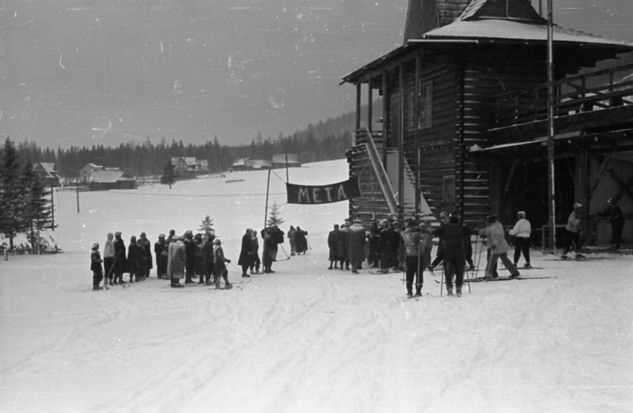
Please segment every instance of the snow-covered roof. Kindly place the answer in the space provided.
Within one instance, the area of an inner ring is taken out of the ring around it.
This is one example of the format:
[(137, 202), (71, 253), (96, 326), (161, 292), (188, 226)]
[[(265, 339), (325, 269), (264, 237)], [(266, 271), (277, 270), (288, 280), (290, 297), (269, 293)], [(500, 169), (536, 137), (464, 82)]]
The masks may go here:
[(96, 170), (92, 175), (90, 179), (91, 182), (112, 183), (124, 180), (134, 180), (134, 178), (129, 176), (123, 171), (119, 169), (109, 168), (105, 170)]

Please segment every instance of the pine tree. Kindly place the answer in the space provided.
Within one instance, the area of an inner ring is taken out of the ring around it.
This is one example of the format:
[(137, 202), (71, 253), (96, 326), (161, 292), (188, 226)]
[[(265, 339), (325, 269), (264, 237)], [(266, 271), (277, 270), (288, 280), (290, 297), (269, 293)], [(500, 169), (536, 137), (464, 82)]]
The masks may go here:
[(277, 225), (277, 226), (281, 225), (284, 221), (284, 220), (280, 215), (280, 210), (277, 204), (273, 203), (267, 222), (267, 226)]
[(37, 174), (34, 173), (33, 166), (29, 160), (25, 165), (20, 179), (23, 190), (23, 204), (21, 208), (21, 220), (23, 223), (23, 229), (29, 231), (29, 238), (33, 251), (40, 252), (40, 232), (46, 228), (52, 228), (52, 210), (49, 197), (50, 193), (42, 184)]
[(171, 161), (172, 160), (168, 160), (164, 167), (163, 174), (161, 177), (161, 184), (169, 185), (170, 190), (175, 181), (175, 173), (174, 166)]
[(16, 149), (12, 141), (8, 137), (5, 142), (0, 170), (0, 232), (9, 237), (9, 248), (14, 249), (13, 240), (17, 234), (24, 230), (24, 222), (21, 218), (21, 209), (23, 208), (24, 196), (24, 192), (20, 184), (19, 165)]
[(198, 229), (206, 234), (209, 233), (214, 232), (213, 225), (213, 219), (208, 215), (206, 215), (203, 220), (199, 228)]

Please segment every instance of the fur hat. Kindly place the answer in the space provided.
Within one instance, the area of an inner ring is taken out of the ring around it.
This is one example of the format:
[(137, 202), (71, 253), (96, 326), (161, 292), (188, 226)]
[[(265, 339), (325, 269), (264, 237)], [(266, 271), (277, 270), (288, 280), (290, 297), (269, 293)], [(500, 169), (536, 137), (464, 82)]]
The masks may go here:
[(215, 238), (213, 241), (213, 244), (221, 245), (221, 240), (219, 238)]
[(115, 237), (119, 237), (123, 234), (119, 231), (118, 231), (114, 233)]
[(96, 242), (92, 245), (92, 250), (98, 250), (99, 248), (99, 244), (100, 243)]

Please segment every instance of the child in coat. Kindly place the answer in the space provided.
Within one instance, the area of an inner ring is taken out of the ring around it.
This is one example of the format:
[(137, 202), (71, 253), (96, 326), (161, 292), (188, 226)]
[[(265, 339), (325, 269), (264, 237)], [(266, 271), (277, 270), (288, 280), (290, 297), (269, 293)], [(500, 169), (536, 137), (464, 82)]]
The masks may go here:
[(100, 283), (103, 278), (103, 269), (102, 264), (103, 260), (101, 258), (99, 251), (99, 243), (94, 243), (92, 247), (91, 258), (91, 270), (93, 274), (93, 290), (101, 290)]

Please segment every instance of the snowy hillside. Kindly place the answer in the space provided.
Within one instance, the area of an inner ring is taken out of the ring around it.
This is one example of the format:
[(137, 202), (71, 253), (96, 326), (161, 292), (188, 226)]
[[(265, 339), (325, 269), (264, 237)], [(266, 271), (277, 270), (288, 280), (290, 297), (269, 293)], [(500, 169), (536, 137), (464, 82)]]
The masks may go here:
[[(363, 268), (358, 275), (327, 269), (326, 233), (347, 215), (347, 203), (305, 207), (285, 204), (284, 171), (276, 171), (271, 180), (271, 201), (278, 203), (287, 226), (296, 224), (309, 231), (310, 249), (306, 255), (274, 263), (275, 274), (257, 275), (242, 283), (236, 265), (240, 237), (246, 227), (262, 228), (264, 217), (266, 172), (245, 172), (178, 183), (172, 188), (151, 186), (132, 191), (81, 193), (79, 215), (74, 192), (57, 193), (57, 235), (63, 254), (42, 256), (13, 256), (0, 264), (0, 412), (538, 412), (633, 412), (633, 257), (604, 254), (583, 262), (562, 262), (534, 251), (533, 270), (523, 272), (524, 281), (473, 283), (461, 299), (440, 296), (440, 286), (426, 273), (422, 299), (406, 301), (400, 273), (376, 275)], [(144, 230), (153, 242), (160, 232), (195, 230), (206, 213), (213, 217), (217, 233), (225, 242), (234, 290), (218, 291), (198, 285), (176, 290), (154, 277), (125, 289), (117, 285), (106, 291), (90, 291), (89, 248), (95, 240), (103, 244), (106, 232), (122, 231), (125, 241)], [(340, 181), (347, 177), (347, 163), (343, 159), (290, 170), (291, 182), (316, 184)]]

